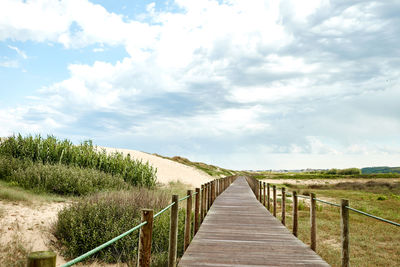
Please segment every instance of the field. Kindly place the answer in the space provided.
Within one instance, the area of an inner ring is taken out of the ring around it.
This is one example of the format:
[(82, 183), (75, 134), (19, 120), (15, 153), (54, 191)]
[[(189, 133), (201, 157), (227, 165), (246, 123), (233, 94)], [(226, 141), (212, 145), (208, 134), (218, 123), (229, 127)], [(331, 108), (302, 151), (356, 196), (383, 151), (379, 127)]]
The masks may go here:
[[(394, 179), (382, 182), (380, 178), (379, 180), (353, 181), (334, 183), (329, 180), (321, 180), (314, 183), (310, 182), (306, 184), (298, 183), (286, 183), (278, 186), (285, 186), (289, 192), (294, 190), (301, 194), (315, 193), (317, 198), (339, 204), (341, 199), (348, 199), (351, 207), (396, 222), (400, 222), (400, 179)], [(400, 228), (351, 211), (350, 212), (350, 262), (352, 266), (398, 266), (400, 262), (400, 249), (399, 245), (400, 235)], [(317, 202), (317, 253), (332, 266), (341, 266), (341, 247), (340, 208)], [(305, 244), (310, 244), (310, 232), (309, 201), (299, 199), (299, 237)], [(291, 200), (289, 197), (286, 209), (286, 226), (292, 230), (292, 211)], [(278, 218), (281, 219), (281, 208), (278, 203)]]

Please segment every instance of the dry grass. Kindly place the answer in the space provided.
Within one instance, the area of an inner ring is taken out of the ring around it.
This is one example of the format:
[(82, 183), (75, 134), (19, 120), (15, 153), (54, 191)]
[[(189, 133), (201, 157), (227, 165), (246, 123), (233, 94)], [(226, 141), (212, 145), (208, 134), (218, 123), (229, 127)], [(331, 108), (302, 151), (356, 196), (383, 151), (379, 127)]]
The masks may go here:
[[(350, 211), (350, 264), (353, 266), (398, 266), (400, 261), (400, 245), (399, 247), (400, 233), (400, 228)], [(368, 185), (351, 183), (344, 185), (333, 185), (318, 187), (323, 189), (311, 189), (305, 186), (302, 191), (313, 192), (317, 194), (317, 198), (328, 199), (338, 204), (342, 198), (350, 200), (350, 206), (381, 217), (398, 222), (400, 221), (400, 198), (398, 194), (400, 185), (395, 183), (390, 185), (385, 184), (373, 183)], [(340, 208), (318, 203), (317, 212), (317, 253), (332, 266), (341, 266), (340, 213)], [(310, 221), (308, 203), (303, 203), (307, 208), (299, 210), (299, 237), (305, 244), (310, 244)], [(292, 230), (292, 209), (291, 205), (287, 205), (286, 214), (287, 214), (286, 225)], [(279, 220), (282, 209), (278, 208)], [(383, 200), (378, 200), (381, 196)]]
[(28, 245), (24, 243), (19, 233), (15, 233), (13, 236), (11, 241), (4, 245), (0, 245), (0, 266), (15, 267), (22, 267), (26, 266), (26, 259), (31, 250)]

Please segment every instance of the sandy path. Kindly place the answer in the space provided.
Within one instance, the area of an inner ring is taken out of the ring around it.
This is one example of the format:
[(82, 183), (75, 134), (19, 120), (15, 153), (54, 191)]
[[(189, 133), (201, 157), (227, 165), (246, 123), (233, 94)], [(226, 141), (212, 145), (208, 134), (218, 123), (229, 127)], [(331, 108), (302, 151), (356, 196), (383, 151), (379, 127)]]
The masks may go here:
[(179, 163), (171, 160), (162, 158), (157, 156), (142, 152), (133, 150), (125, 149), (117, 149), (113, 148), (99, 147), (100, 149), (103, 148), (109, 153), (115, 152), (116, 151), (121, 152), (125, 155), (130, 154), (133, 158), (141, 160), (144, 162), (149, 162), (153, 167), (157, 168), (157, 182), (167, 184), (170, 182), (179, 181), (183, 183), (192, 185), (194, 187), (199, 187), (203, 184), (212, 180), (213, 177), (195, 168), (185, 165)]
[[(13, 241), (17, 236), (20, 240), (20, 244), (28, 250), (32, 251), (51, 250), (51, 245), (56, 239), (51, 233), (51, 226), (56, 220), (58, 211), (67, 205), (67, 203), (53, 203), (31, 204), (24, 202), (8, 202), (0, 200), (0, 209), (3, 210), (3, 214), (0, 220), (0, 246), (4, 246)], [(57, 257), (57, 265), (65, 262), (64, 260), (59, 254)]]

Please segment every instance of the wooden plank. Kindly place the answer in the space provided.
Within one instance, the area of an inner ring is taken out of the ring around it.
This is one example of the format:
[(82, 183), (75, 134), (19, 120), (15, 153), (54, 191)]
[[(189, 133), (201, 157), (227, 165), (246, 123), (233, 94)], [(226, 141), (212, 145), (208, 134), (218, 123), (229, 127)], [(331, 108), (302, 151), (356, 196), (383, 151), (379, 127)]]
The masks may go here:
[(293, 265), (302, 266), (330, 266), (307, 246), (291, 234), (289, 230), (267, 211), (263, 204), (258, 201), (244, 178), (239, 177), (217, 198), (208, 213), (194, 238), (181, 259), (178, 266), (289, 266)]

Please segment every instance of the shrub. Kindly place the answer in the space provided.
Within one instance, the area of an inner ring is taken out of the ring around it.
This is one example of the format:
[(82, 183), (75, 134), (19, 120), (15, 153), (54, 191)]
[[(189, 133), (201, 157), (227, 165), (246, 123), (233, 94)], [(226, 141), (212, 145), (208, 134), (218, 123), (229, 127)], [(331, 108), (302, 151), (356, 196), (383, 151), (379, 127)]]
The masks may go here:
[[(129, 191), (101, 193), (85, 198), (60, 212), (58, 216), (58, 220), (55, 226), (55, 234), (64, 249), (64, 254), (68, 257), (76, 257), (127, 231), (140, 223), (140, 212), (141, 208), (152, 208), (156, 211), (168, 205), (169, 196), (163, 193), (147, 190), (142, 188)], [(92, 256), (91, 259), (96, 258), (108, 262), (136, 262), (138, 243), (138, 230), (123, 238)], [(153, 260), (159, 262), (156, 264), (162, 266), (161, 262), (166, 259), (165, 255), (168, 250), (169, 226), (169, 210), (155, 219), (154, 224), (153, 233), (152, 250)], [(183, 252), (184, 210), (179, 210), (179, 231), (178, 252)]]
[(48, 136), (45, 140), (39, 135), (35, 137), (30, 136), (24, 137), (19, 135), (4, 139), (0, 144), (0, 155), (23, 159), (27, 159), (36, 162), (41, 162), (44, 164), (58, 164), (70, 165), (85, 168), (91, 168), (115, 175), (118, 174), (127, 182), (134, 186), (139, 185), (151, 187), (155, 185), (156, 179), (156, 170), (147, 163), (143, 163), (140, 161), (130, 158), (130, 156), (124, 157), (122, 153), (118, 153), (108, 154), (103, 150), (99, 152), (95, 146), (93, 146), (92, 141), (85, 141), (77, 146), (73, 145), (70, 140), (59, 140), (52, 136)]
[(121, 176), (108, 174), (94, 169), (83, 169), (78, 167), (61, 165), (59, 164), (53, 165), (38, 163), (33, 163), (26, 160), (21, 160), (10, 158), (0, 157), (0, 179), (16, 184), (24, 188), (45, 192), (55, 193), (63, 195), (82, 195), (107, 189), (127, 189), (131, 186), (125, 182)]

